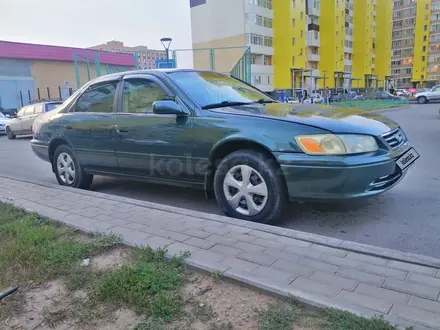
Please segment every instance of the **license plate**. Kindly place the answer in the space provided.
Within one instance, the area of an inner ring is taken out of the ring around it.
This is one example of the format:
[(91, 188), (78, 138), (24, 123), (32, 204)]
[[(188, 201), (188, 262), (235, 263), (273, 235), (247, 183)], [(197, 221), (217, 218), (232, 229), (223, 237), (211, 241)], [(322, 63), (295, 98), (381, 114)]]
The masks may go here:
[(420, 156), (415, 150), (416, 149), (412, 148), (407, 151), (401, 156), (396, 160), (396, 164), (400, 167), (401, 170), (403, 170), (407, 168), (417, 160)]

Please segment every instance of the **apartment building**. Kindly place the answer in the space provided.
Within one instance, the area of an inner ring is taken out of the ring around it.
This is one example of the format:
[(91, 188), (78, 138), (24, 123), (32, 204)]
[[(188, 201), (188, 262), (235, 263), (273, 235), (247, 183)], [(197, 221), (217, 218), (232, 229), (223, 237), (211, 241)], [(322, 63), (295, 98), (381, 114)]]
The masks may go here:
[[(250, 47), (252, 63), (252, 83), (265, 91), (282, 90), (304, 87), (310, 89), (327, 87), (334, 88), (359, 88), (383, 86), (385, 80), (389, 78), (391, 67), (391, 46), (393, 3), (389, 0), (197, 0), (190, 0), (193, 44), (194, 49), (241, 46)], [(199, 63), (195, 60), (193, 65), (198, 68)]]
[(129, 53), (138, 53), (138, 61), (140, 69), (152, 69), (156, 68), (157, 64), (157, 60), (166, 59), (166, 50), (154, 50), (150, 49), (146, 46), (139, 46), (131, 47), (125, 46), (123, 42), (117, 41), (110, 41), (103, 44), (97, 45), (88, 48), (96, 50), (116, 52)]
[(393, 78), (399, 87), (428, 87), (439, 83), (440, 77), (440, 0), (400, 0), (394, 1), (392, 43), (392, 60), (391, 65)]
[(272, 0), (190, 0), (192, 32), (194, 69), (207, 69), (214, 68), (215, 71), (229, 73), (244, 54), (248, 46), (252, 49), (250, 58), (252, 75), (251, 83), (266, 92), (274, 91), (274, 67), (273, 63), (274, 47), (273, 41), (274, 37)]

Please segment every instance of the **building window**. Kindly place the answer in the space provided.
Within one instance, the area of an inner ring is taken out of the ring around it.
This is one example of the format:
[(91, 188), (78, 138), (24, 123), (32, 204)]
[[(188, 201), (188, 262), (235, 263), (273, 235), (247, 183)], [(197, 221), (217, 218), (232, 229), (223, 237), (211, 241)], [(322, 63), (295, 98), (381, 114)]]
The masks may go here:
[(423, 63), (426, 59), (426, 57), (424, 56), (422, 56), (422, 61)]
[(426, 42), (427, 41), (427, 37), (425, 34), (423, 37), (423, 41)]
[(264, 58), (264, 65), (268, 66), (272, 66), (272, 56), (268, 55), (265, 55)]
[(422, 49), (423, 52), (426, 52), (426, 46), (423, 46)]
[(295, 19), (292, 19), (292, 27), (295, 27)]
[(273, 47), (273, 39), (272, 37), (264, 36), (264, 46), (271, 47)]
[(292, 38), (292, 46), (295, 46), (295, 38)]
[(295, 66), (295, 57), (292, 57), (292, 65)]
[(428, 30), (428, 26), (426, 25), (424, 25), (424, 31), (426, 32)]
[(250, 36), (250, 44), (259, 45), (263, 46), (263, 36), (261, 35), (251, 33)]

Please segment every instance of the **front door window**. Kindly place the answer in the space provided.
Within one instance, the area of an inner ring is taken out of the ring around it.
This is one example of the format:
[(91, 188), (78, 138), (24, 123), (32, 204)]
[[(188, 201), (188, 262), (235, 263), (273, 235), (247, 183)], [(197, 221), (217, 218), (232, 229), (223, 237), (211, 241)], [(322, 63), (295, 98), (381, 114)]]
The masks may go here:
[(153, 113), (153, 103), (156, 101), (161, 100), (169, 96), (168, 94), (159, 84), (152, 80), (146, 79), (131, 79), (125, 81), (124, 85), (123, 94), (123, 112), (128, 113)]

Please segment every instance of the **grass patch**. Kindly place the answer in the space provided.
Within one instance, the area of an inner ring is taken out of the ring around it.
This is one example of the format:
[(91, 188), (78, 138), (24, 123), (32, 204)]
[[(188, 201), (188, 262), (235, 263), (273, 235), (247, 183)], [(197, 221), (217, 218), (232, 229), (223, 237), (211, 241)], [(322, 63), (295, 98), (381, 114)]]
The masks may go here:
[(323, 316), (324, 323), (323, 330), (398, 330), (398, 328), (390, 324), (384, 320), (379, 318), (372, 319), (368, 319), (361, 317), (355, 315), (351, 313), (339, 310), (333, 309), (326, 309), (321, 311), (321, 315)]
[(258, 319), (259, 329), (264, 330), (291, 330), (294, 323), (295, 315), (298, 310), (294, 304), (284, 303), (280, 303), (278, 304), (269, 306), (269, 308), (265, 310), (256, 310), (257, 317)]
[(160, 250), (154, 251), (149, 247), (139, 251), (137, 255), (137, 263), (109, 271), (103, 275), (97, 283), (93, 293), (95, 298), (101, 301), (109, 301), (115, 304), (124, 304), (138, 312), (153, 318), (165, 321), (170, 321), (181, 314), (183, 300), (180, 293), (180, 289), (184, 283), (184, 267), (181, 258), (175, 258), (170, 261), (165, 259), (165, 250)]
[(326, 309), (310, 311), (299, 304), (295, 302), (282, 302), (270, 306), (264, 310), (257, 310), (256, 313), (258, 320), (259, 329), (264, 330), (290, 330), (295, 325), (303, 328), (325, 330), (397, 330), (398, 328), (390, 324), (381, 318), (369, 319), (357, 316), (351, 313), (334, 309)]
[(6, 318), (17, 300), (22, 299), (22, 292), (27, 288), (32, 287), (51, 280), (71, 274), (83, 258), (98, 254), (120, 243), (119, 237), (98, 234), (92, 235), (81, 242), (75, 241), (76, 235), (75, 230), (36, 214), (28, 212), (5, 203), (0, 203), (0, 289), (12, 286), (20, 286), (20, 291), (11, 296), (6, 306), (0, 306), (0, 322)]

